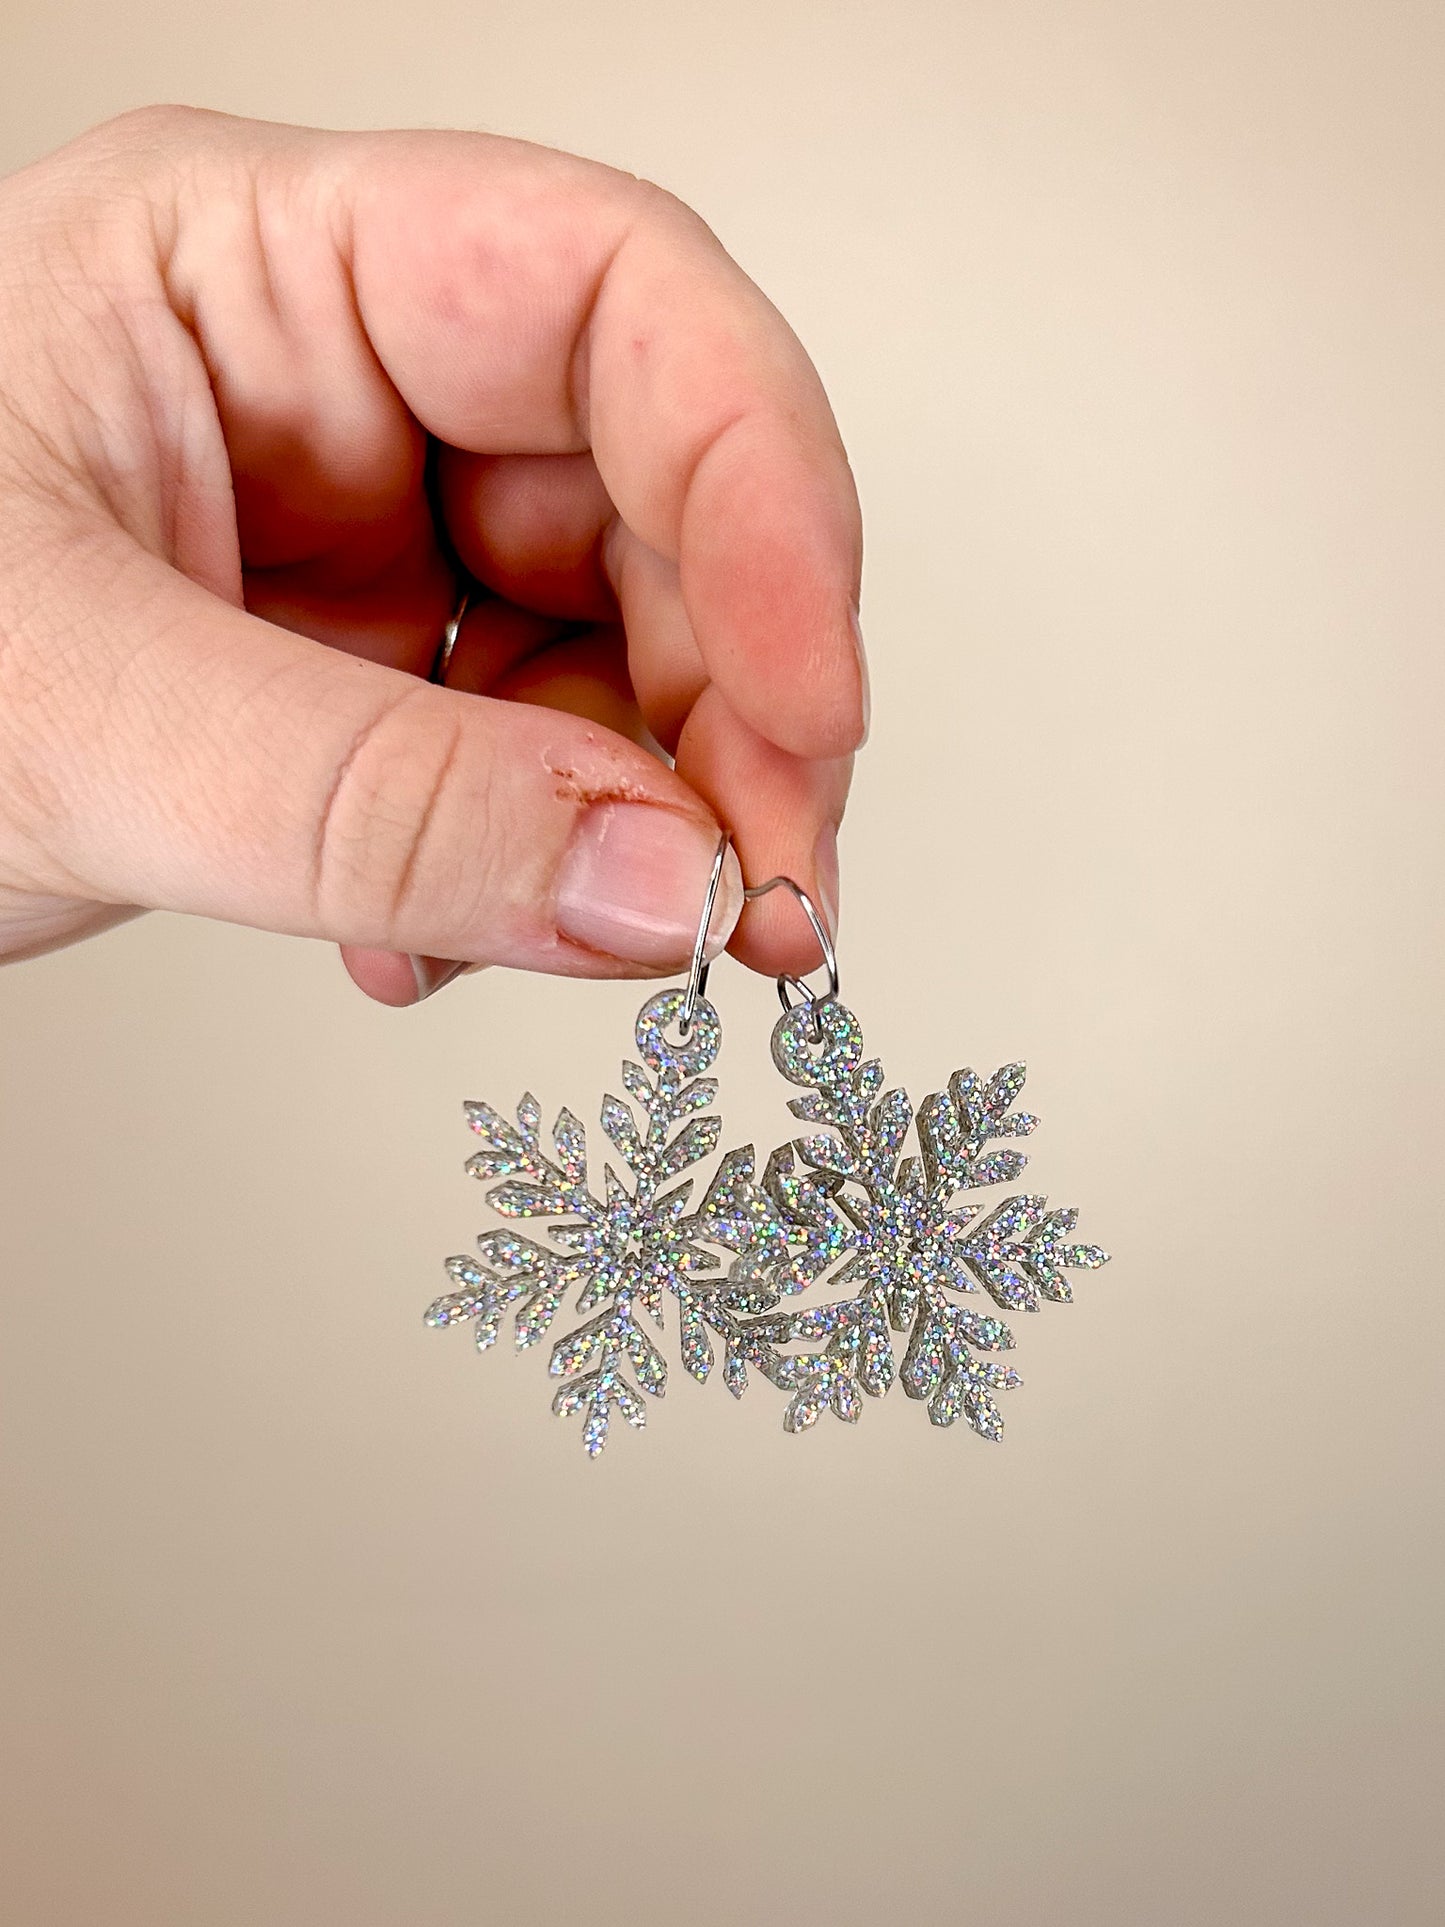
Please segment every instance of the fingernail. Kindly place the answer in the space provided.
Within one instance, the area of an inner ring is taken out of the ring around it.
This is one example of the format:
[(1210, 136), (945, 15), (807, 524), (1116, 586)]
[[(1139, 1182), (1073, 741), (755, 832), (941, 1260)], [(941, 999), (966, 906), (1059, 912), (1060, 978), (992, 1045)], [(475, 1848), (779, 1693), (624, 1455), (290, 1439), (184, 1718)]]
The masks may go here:
[(827, 823), (820, 832), (815, 845), (814, 861), (823, 914), (830, 936), (836, 937), (838, 929), (839, 899), (839, 869), (837, 827)]
[(854, 608), (850, 613), (851, 632), (857, 654), (860, 682), (860, 695), (862, 714), (862, 733), (859, 748), (867, 742), (871, 726), (871, 691), (867, 657), (862, 635), (859, 612)]
[[(595, 951), (651, 967), (684, 964), (691, 953), (717, 849), (718, 830), (705, 823), (647, 803), (594, 804), (580, 819), (561, 867), (556, 898), (556, 925), (562, 935)], [(717, 955), (730, 937), (743, 907), (742, 876), (736, 853), (727, 849), (708, 935), (707, 956)]]
[(409, 958), (417, 986), (417, 1003), (423, 1000), (454, 980), (468, 968), (466, 962), (432, 958), (413, 954)]

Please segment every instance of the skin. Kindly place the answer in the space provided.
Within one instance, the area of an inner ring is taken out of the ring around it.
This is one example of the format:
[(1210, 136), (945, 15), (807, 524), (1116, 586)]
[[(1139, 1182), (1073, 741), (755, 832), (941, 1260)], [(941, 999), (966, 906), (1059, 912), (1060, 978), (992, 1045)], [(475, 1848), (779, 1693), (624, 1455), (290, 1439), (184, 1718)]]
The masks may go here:
[[(831, 902), (830, 847), (866, 724), (867, 690), (856, 626), (862, 535), (848, 463), (818, 377), (787, 325), (693, 213), (653, 185), (554, 151), (466, 133), (326, 134), (181, 109), (152, 109), (111, 122), (0, 185), (0, 957), (33, 956), (157, 907), (336, 941), (354, 981), (383, 1003), (409, 1003), (454, 960), (591, 976), (648, 975), (665, 964), (577, 941), (559, 926), (558, 879), (586, 811), (625, 800), (731, 834), (749, 882), (783, 871)], [(796, 906), (780, 893), (749, 907), (729, 947), (754, 969), (808, 971), (817, 953)], [(424, 680), (456, 595), (457, 561), (480, 583), (443, 689)]]

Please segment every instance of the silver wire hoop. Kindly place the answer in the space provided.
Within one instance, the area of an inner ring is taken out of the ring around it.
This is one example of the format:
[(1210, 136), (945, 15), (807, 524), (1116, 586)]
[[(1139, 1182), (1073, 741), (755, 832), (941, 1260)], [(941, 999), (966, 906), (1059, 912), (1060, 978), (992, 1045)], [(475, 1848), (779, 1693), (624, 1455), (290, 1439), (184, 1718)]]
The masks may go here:
[(792, 878), (780, 874), (761, 884), (745, 890), (745, 900), (755, 900), (780, 887), (790, 890), (807, 917), (819, 946), (828, 976), (828, 986), (825, 992), (815, 993), (803, 979), (789, 974), (780, 975), (776, 981), (780, 1001), (785, 1012), (795, 1009), (789, 998), (789, 990), (796, 993), (800, 1003), (811, 1005), (837, 998), (839, 988), (839, 975), (835, 948), (826, 924), (810, 897)]
[(469, 584), (461, 590), (453, 612), (444, 629), (433, 660), (428, 679), (433, 684), (444, 685), (447, 672), (458, 638), (461, 624), (470, 604), (473, 587)]
[(718, 894), (722, 872), (730, 845), (728, 833), (722, 832), (713, 862), (691, 960), (688, 983), (679, 1020), (679, 1035), (684, 1038), (689, 1034), (698, 1001), (704, 995), (710, 966), (704, 959), (708, 931)]
[[(793, 878), (778, 874), (759, 885), (744, 889), (744, 901), (753, 901), (780, 887), (790, 891), (803, 909), (818, 943), (828, 978), (827, 990), (817, 993), (800, 977), (783, 973), (775, 980), (783, 1011), (788, 1012), (801, 1005), (811, 1006), (837, 998), (840, 981), (835, 947), (826, 923), (807, 892)], [(713, 862), (692, 955), (686, 992), (678, 1023), (679, 1035), (684, 1038), (689, 1034), (699, 999), (705, 994), (710, 965), (704, 958), (707, 936), (719, 889), (721, 875), (732, 840), (725, 831), (721, 836)], [(795, 993), (800, 1005), (792, 1004), (789, 992)], [(814, 1031), (821, 1036), (815, 1017)]]

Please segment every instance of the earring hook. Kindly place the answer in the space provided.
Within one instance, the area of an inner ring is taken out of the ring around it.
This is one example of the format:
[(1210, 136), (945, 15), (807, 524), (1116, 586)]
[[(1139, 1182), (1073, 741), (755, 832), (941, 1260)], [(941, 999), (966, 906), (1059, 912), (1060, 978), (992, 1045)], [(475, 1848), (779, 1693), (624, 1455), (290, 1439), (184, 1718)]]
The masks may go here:
[(745, 889), (745, 900), (757, 899), (780, 887), (790, 891), (802, 908), (817, 939), (829, 980), (827, 990), (818, 998), (801, 978), (788, 974), (780, 975), (777, 980), (779, 997), (785, 1012), (793, 1008), (788, 996), (789, 989), (796, 992), (800, 1000), (809, 1004), (836, 998), (839, 988), (839, 975), (835, 948), (826, 924), (811, 898), (793, 878), (779, 874), (761, 884)]
[(679, 1035), (685, 1038), (690, 1031), (698, 1000), (705, 992), (710, 965), (704, 959), (708, 931), (719, 890), (722, 871), (730, 845), (730, 838), (725, 830), (720, 837), (710, 875), (692, 955), (686, 992), (679, 1020)]
[[(785, 972), (776, 979), (778, 992), (784, 1012), (796, 1007), (789, 1000), (789, 991), (795, 992), (801, 1003), (811, 1004), (836, 998), (839, 990), (839, 974), (835, 947), (827, 925), (808, 893), (793, 878), (780, 874), (744, 891), (745, 901), (757, 900), (778, 888), (789, 890), (803, 910), (816, 937), (828, 976), (828, 989), (816, 996), (803, 979)], [(725, 832), (720, 837), (708, 883), (691, 960), (687, 986), (678, 1022), (679, 1035), (685, 1038), (690, 1031), (699, 999), (705, 994), (710, 965), (704, 958), (707, 936), (720, 885), (722, 871), (730, 845), (730, 836)]]

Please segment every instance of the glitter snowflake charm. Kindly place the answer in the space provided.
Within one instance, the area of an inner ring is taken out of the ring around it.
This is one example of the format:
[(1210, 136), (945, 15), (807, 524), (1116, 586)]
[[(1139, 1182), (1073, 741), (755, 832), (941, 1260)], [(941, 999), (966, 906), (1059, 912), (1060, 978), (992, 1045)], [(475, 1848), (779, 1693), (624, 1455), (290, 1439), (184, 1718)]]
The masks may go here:
[[(806, 1091), (789, 1108), (815, 1131), (774, 1150), (759, 1176), (750, 1144), (724, 1154), (695, 1204), (696, 1173), (715, 1153), (722, 1131), (710, 1069), (721, 1046), (721, 1023), (701, 990), (700, 947), (689, 986), (650, 996), (635, 1023), (639, 1062), (622, 1063), (629, 1103), (606, 1094), (599, 1118), (614, 1157), (597, 1171), (582, 1122), (564, 1108), (545, 1140), (536, 1098), (523, 1096), (511, 1121), (481, 1101), (464, 1106), (482, 1146), (468, 1162), (503, 1225), (478, 1237), (478, 1255), (446, 1260), (455, 1289), (428, 1308), (429, 1325), (472, 1324), (479, 1349), (493, 1346), (509, 1313), (519, 1351), (552, 1335), (553, 1412), (581, 1418), (584, 1449), (596, 1458), (616, 1417), (641, 1429), (649, 1400), (664, 1395), (670, 1369), (660, 1341), (675, 1317), (679, 1361), (692, 1378), (706, 1382), (718, 1361), (723, 1382), (740, 1399), (756, 1374), (788, 1394), (784, 1428), (802, 1432), (827, 1412), (849, 1422), (897, 1380), (940, 1427), (962, 1418), (983, 1438), (999, 1439), (1003, 1422), (994, 1397), (1020, 1381), (995, 1355), (1015, 1347), (1009, 1324), (962, 1301), (981, 1290), (1008, 1313), (1071, 1299), (1068, 1270), (1100, 1267), (1108, 1254), (1073, 1239), (1078, 1214), (1021, 1191), (986, 1206), (973, 1195), (1015, 1182), (1027, 1159), (1012, 1142), (1032, 1133), (1037, 1119), (1014, 1108), (1024, 1083), (1023, 1065), (1009, 1064), (985, 1080), (964, 1069), (914, 1111), (903, 1090), (885, 1090), (881, 1062), (865, 1058), (859, 1021), (836, 997), (836, 962), (825, 944), (831, 988), (821, 997), (786, 979), (803, 997), (773, 1030), (772, 1055), (783, 1076)], [(785, 1303), (818, 1287), (824, 1303)]]
[[(963, 1069), (914, 1112), (904, 1091), (884, 1091), (882, 1065), (864, 1058), (861, 1026), (851, 1011), (832, 997), (800, 1004), (780, 1018), (773, 1035), (773, 1059), (788, 1081), (809, 1088), (789, 1105), (799, 1119), (829, 1128), (798, 1140), (770, 1162), (763, 1186), (790, 1236), (819, 1239), (826, 1224), (840, 1260), (823, 1283), (846, 1294), (821, 1305), (749, 1318), (731, 1341), (736, 1352), (791, 1395), (783, 1423), (791, 1432), (806, 1429), (828, 1410), (847, 1422), (859, 1418), (863, 1395), (882, 1396), (897, 1377), (910, 1397), (926, 1402), (932, 1422), (945, 1427), (961, 1416), (984, 1438), (999, 1439), (1003, 1422), (993, 1395), (1018, 1385), (1018, 1375), (989, 1356), (1015, 1346), (1009, 1325), (958, 1301), (982, 1287), (1002, 1310), (1037, 1311), (1045, 1299), (1065, 1303), (1072, 1297), (1066, 1270), (1098, 1268), (1108, 1260), (1101, 1248), (1072, 1241), (1077, 1211), (1048, 1209), (1043, 1196), (1014, 1193), (987, 1209), (970, 1201), (973, 1192), (1014, 1182), (1027, 1162), (1022, 1151), (994, 1143), (1029, 1136), (1038, 1120), (1013, 1108), (1024, 1083), (1024, 1066), (1008, 1064), (986, 1081)], [(902, 1155), (910, 1126), (916, 1124), (917, 1153)]]
[(671, 989), (650, 997), (638, 1015), (635, 1035), (642, 1063), (623, 1062), (622, 1081), (637, 1110), (609, 1093), (602, 1101), (600, 1123), (626, 1176), (604, 1163), (599, 1183), (590, 1175), (585, 1127), (565, 1108), (544, 1147), (538, 1103), (529, 1093), (517, 1106), (515, 1125), (485, 1103), (468, 1102), (465, 1114), (484, 1146), (468, 1162), (469, 1173), (494, 1183), (487, 1200), (498, 1216), (511, 1221), (550, 1220), (541, 1238), (502, 1228), (481, 1234), (477, 1258), (454, 1256), (446, 1264), (457, 1288), (428, 1308), (427, 1323), (441, 1327), (471, 1321), (480, 1350), (495, 1343), (503, 1318), (512, 1307), (517, 1348), (524, 1351), (546, 1337), (569, 1299), (579, 1319), (551, 1347), (550, 1375), (562, 1380), (552, 1405), (558, 1416), (581, 1415), (585, 1449), (593, 1458), (604, 1448), (614, 1415), (641, 1429), (646, 1420), (646, 1398), (663, 1396), (669, 1368), (658, 1342), (673, 1303), (683, 1366), (700, 1381), (712, 1371), (715, 1333), (730, 1354), (724, 1375), (737, 1385), (739, 1346), (760, 1353), (762, 1342), (745, 1337), (743, 1320), (778, 1304), (781, 1291), (801, 1289), (837, 1253), (837, 1237), (783, 1224), (767, 1192), (754, 1182), (751, 1146), (727, 1154), (696, 1211), (688, 1211), (695, 1179), (681, 1175), (712, 1155), (721, 1133), (716, 1080), (704, 1075), (721, 1049), (721, 1025), (713, 1005), (699, 995), (684, 1037), (672, 1041), (684, 1008), (685, 992)]

